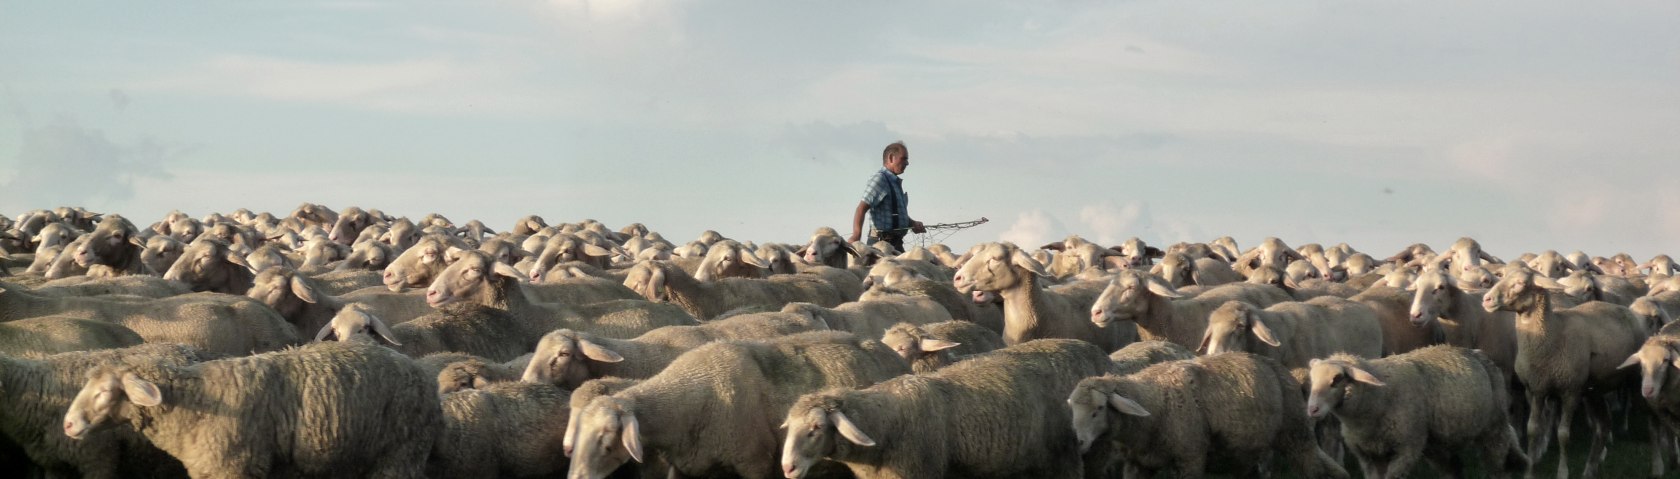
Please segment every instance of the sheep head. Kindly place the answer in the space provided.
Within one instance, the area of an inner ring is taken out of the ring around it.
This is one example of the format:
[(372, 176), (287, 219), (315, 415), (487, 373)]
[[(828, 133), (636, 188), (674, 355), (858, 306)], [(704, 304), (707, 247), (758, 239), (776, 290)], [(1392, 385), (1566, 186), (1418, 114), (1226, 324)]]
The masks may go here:
[(460, 361), (448, 364), (439, 371), (437, 379), (439, 396), (467, 389), (483, 389), (496, 380), (503, 380), (494, 371), (494, 366), (477, 357), (464, 361)]
[(306, 305), (319, 302), (321, 294), (308, 279), (299, 275), (293, 270), (284, 266), (273, 266), (262, 270), (255, 276), (252, 288), (247, 292), (246, 296), (265, 304), (287, 318), (296, 318)]
[(109, 366), (96, 366), (86, 373), (87, 382), (74, 398), (64, 418), (63, 431), (70, 438), (79, 440), (84, 438), (89, 431), (118, 418), (125, 417), (127, 408), (132, 406), (145, 407), (154, 407), (163, 403), (162, 393), (155, 384), (142, 378), (127, 369)]
[(1276, 336), (1255, 313), (1255, 307), (1241, 301), (1232, 300), (1227, 302), (1212, 312), (1197, 351), (1212, 354), (1231, 351), (1250, 352), (1258, 352), (1258, 348), (1247, 339), (1252, 334), (1256, 339), (1273, 347), (1282, 345)]
[(89, 267), (95, 264), (101, 264), (109, 266), (117, 266), (114, 262), (128, 254), (138, 254), (139, 250), (144, 248), (144, 241), (138, 237), (136, 228), (120, 215), (109, 215), (93, 231), (83, 236), (88, 240), (80, 247), (69, 251), (74, 251), (74, 259), (78, 266)]
[(141, 252), (141, 261), (154, 271), (166, 271), (184, 254), (186, 245), (168, 235), (157, 235), (147, 239), (145, 248)]
[(1170, 285), (1175, 288), (1181, 288), (1189, 285), (1196, 284), (1195, 274), (1196, 270), (1195, 262), (1188, 255), (1178, 252), (1165, 254), (1159, 263), (1150, 269), (1150, 274), (1161, 277)]
[(1637, 365), (1641, 368), (1641, 395), (1648, 400), (1655, 400), (1663, 391), (1663, 386), (1666, 381), (1669, 367), (1680, 368), (1680, 340), (1670, 336), (1656, 336), (1648, 339), (1639, 350), (1629, 357), (1619, 368), (1626, 368)]
[(833, 454), (840, 448), (863, 447), (872, 447), (877, 444), (844, 413), (845, 406), (841, 397), (833, 393), (816, 393), (801, 397), (790, 409), (788, 415), (781, 426), (786, 432), (782, 454), (782, 467), (784, 478), (797, 479), (804, 477), (818, 461)]
[(817, 264), (840, 268), (847, 267), (846, 255), (857, 257), (861, 254), (850, 244), (830, 228), (819, 228), (817, 233), (813, 235), (805, 247), (797, 252), (807, 264)]
[(340, 310), (315, 336), (314, 341), (318, 342), (331, 340), (344, 342), (355, 341), (375, 342), (375, 338), (381, 339), (392, 345), (401, 346), (395, 335), (383, 321), (374, 316), (366, 306), (358, 303), (350, 303)]
[(1414, 293), (1409, 316), (1411, 323), (1415, 326), (1422, 327), (1441, 318), (1454, 302), (1457, 294), (1463, 294), (1451, 278), (1443, 271), (1430, 271), (1421, 274), (1409, 285), (1403, 289)]
[(456, 239), (432, 236), (424, 238), (412, 247), (404, 251), (384, 269), (383, 282), (392, 292), (400, 292), (405, 288), (416, 288), (428, 286), (447, 264), (446, 251), (453, 246), (465, 246), (455, 244)]
[(1072, 413), (1072, 426), (1077, 438), (1081, 455), (1089, 452), (1093, 444), (1110, 430), (1125, 428), (1129, 417), (1141, 418), (1151, 416), (1150, 412), (1132, 398), (1136, 396), (1131, 390), (1138, 388), (1131, 380), (1121, 377), (1106, 375), (1082, 380), (1074, 389), (1067, 400)]
[(972, 256), (957, 272), (953, 278), (953, 283), (959, 291), (966, 292), (975, 291), (998, 292), (1031, 285), (1034, 276), (1042, 277), (1050, 275), (1039, 262), (1033, 259), (1018, 247), (1010, 243), (985, 243), (973, 252)]
[(1120, 246), (1109, 248), (1118, 252), (1123, 259), (1123, 268), (1137, 268), (1150, 265), (1153, 258), (1158, 258), (1164, 255), (1164, 252), (1157, 248), (1146, 245), (1141, 239), (1134, 237), (1125, 241)]
[(1355, 382), (1377, 387), (1387, 386), (1384, 382), (1357, 364), (1357, 358), (1339, 354), (1327, 359), (1314, 359), (1310, 362), (1308, 376), (1309, 393), (1307, 404), (1307, 415), (1313, 419), (1320, 419), (1334, 412), (1345, 396), (1347, 388), (1353, 387)]
[(561, 329), (546, 334), (540, 340), (521, 378), (523, 382), (552, 384), (573, 391), (590, 378), (603, 376), (592, 371), (601, 363), (617, 363), (625, 360), (620, 354), (600, 344), (590, 333)]
[(1090, 311), (1092, 322), (1100, 326), (1105, 326), (1115, 321), (1124, 320), (1134, 320), (1142, 315), (1148, 313), (1154, 298), (1176, 298), (1180, 297), (1176, 290), (1159, 277), (1151, 276), (1140, 270), (1127, 270), (1119, 273), (1095, 300)]
[(918, 326), (908, 323), (898, 323), (884, 333), (881, 342), (893, 350), (908, 363), (913, 365), (919, 360), (935, 355), (954, 347), (960, 346), (960, 343), (935, 338)]
[(240, 276), (248, 277), (255, 274), (245, 257), (231, 250), (226, 243), (206, 237), (188, 245), (182, 254), (163, 276), (165, 280), (185, 282), (195, 291), (203, 291), (230, 292), (230, 285)]
[(349, 254), (340, 264), (336, 270), (343, 271), (362, 270), (381, 271), (388, 267), (395, 259), (396, 254), (390, 245), (376, 241), (364, 241), (352, 246)]
[(724, 240), (713, 245), (706, 254), (695, 274), (696, 280), (707, 281), (729, 277), (756, 278), (762, 276), (761, 271), (768, 265), (739, 243), (733, 240)]
[(357, 238), (362, 230), (375, 223), (373, 217), (367, 212), (358, 207), (350, 206), (337, 219), (329, 231), (329, 240), (348, 246), (353, 244), (353, 240)]
[(510, 266), (496, 261), (488, 253), (452, 247), (446, 253), (450, 263), (438, 276), (427, 289), (426, 300), (429, 305), (435, 308), (451, 303), (464, 302), (502, 309), (506, 308), (508, 295), (520, 294), (518, 283), (523, 281), (523, 275)]
[(643, 261), (638, 263), (630, 269), (625, 278), (624, 285), (650, 301), (659, 302), (664, 302), (670, 299), (669, 291), (666, 283), (668, 271), (677, 269), (663, 262), (649, 261)]
[(631, 402), (608, 396), (593, 398), (577, 416), (576, 420), (579, 424), (575, 433), (569, 477), (576, 479), (601, 479), (631, 459), (642, 463), (641, 429)]
[(1537, 273), (1519, 270), (1510, 272), (1483, 296), (1482, 307), (1489, 312), (1503, 311), (1522, 312), (1533, 310), (1539, 301), (1546, 293), (1542, 287), (1536, 284)]

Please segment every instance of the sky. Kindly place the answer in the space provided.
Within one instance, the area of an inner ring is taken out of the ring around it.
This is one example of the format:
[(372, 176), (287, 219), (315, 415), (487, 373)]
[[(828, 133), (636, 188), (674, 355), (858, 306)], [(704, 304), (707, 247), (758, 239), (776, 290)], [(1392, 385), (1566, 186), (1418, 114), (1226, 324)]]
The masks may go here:
[(354, 205), (414, 218), (433, 212), (502, 229), (529, 213), (556, 223), (594, 218), (614, 228), (637, 221), (679, 242), (708, 229), (742, 240), (802, 243), (820, 225), (847, 231), (853, 211), (886, 143), (903, 140), (913, 159), (904, 179), (912, 216), (929, 224), (991, 219), (945, 239), (955, 247), (999, 239), (1035, 246), (1075, 234), (1108, 245), (1136, 236), (1156, 245), (1232, 236), (1246, 248), (1271, 235), (1291, 244), (1344, 242), (1380, 258), (1418, 241), (1441, 248), (1466, 235), (1499, 257), (1553, 249), (1598, 255), (1680, 253), (1680, 27), (1680, 4), (1670, 0), (1610, 2), (1518, 1), (1459, 2), (943, 1), (913, 2), (480, 0), (468, 1), (121, 2), (0, 0), (0, 214), (72, 204), (149, 223), (176, 209), (197, 216), (244, 207), (284, 215), (306, 200), (339, 209)]

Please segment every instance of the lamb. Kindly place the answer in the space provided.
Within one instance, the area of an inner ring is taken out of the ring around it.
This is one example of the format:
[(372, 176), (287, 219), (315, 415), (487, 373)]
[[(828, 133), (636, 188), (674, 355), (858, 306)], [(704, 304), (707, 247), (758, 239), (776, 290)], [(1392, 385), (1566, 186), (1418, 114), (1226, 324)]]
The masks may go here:
[(861, 387), (910, 372), (903, 362), (879, 342), (834, 330), (791, 335), (764, 341), (730, 341), (710, 343), (683, 355), (659, 374), (612, 395), (594, 398), (577, 416), (570, 477), (599, 479), (631, 458), (643, 463), (644, 450), (659, 454), (677, 474), (733, 473), (752, 479), (766, 479), (778, 476), (777, 419), (800, 395), (827, 389)]
[(929, 374), (901, 376), (861, 390), (828, 389), (801, 397), (786, 409), (785, 436), (781, 457), (783, 475), (790, 479), (801, 479), (819, 459), (830, 459), (846, 465), (859, 479), (939, 477), (1083, 477), (1076, 436), (1067, 421), (1069, 411), (1060, 401), (1081, 379), (1111, 371), (1112, 365), (1102, 351), (1088, 342), (1064, 339), (1042, 339), (1022, 343), (972, 358)]
[(66, 352), (121, 348), (140, 344), (144, 341), (138, 334), (119, 324), (80, 318), (55, 316), (22, 319), (0, 323), (0, 353), (23, 358), (39, 358), (54, 354)]
[(450, 247), (467, 248), (458, 238), (438, 235), (423, 237), (411, 247), (405, 250), (383, 270), (383, 284), (393, 292), (401, 292), (406, 288), (424, 288), (430, 285), (433, 279), (447, 266), (445, 254)]
[(1006, 347), (999, 333), (969, 322), (953, 320), (923, 325), (899, 323), (886, 330), (880, 341), (893, 350), (910, 365), (912, 371), (918, 374), (929, 373), (971, 356)]
[(1039, 277), (1047, 275), (1042, 266), (1011, 243), (988, 243), (981, 246), (954, 276), (953, 281), (960, 291), (995, 292), (1004, 302), (1004, 337), (1006, 344), (1017, 344), (1034, 339), (1047, 338), (1064, 338), (1090, 341), (1106, 351), (1117, 350), (1136, 337), (1122, 326), (1085, 321), (1082, 312), (1091, 308), (1085, 304), (1074, 302), (1064, 295), (1048, 291), (1039, 286)]
[(157, 363), (148, 368), (96, 365), (64, 417), (64, 434), (77, 439), (105, 423), (118, 423), (138, 431), (159, 448), (178, 458), (193, 477), (261, 477), (273, 474), (421, 477), (434, 440), (443, 424), (434, 382), (409, 359), (377, 346), (341, 343), (312, 345), (249, 357), (209, 361), (185, 367)]
[(436, 376), (439, 395), (445, 395), (466, 389), (484, 389), (495, 383), (519, 381), (524, 370), (528, 367), (533, 355), (527, 354), (505, 362), (496, 362), (478, 357), (470, 357), (461, 360), (449, 362), (438, 369)]
[(869, 301), (850, 302), (831, 308), (805, 302), (790, 302), (780, 312), (797, 314), (828, 325), (830, 329), (851, 332), (862, 337), (878, 337), (894, 324), (904, 322), (920, 325), (952, 320), (948, 312), (936, 302), (926, 298), (900, 295), (884, 297)]
[(681, 354), (710, 342), (725, 340), (767, 339), (802, 332), (828, 329), (826, 324), (800, 315), (784, 313), (756, 313), (730, 317), (692, 326), (670, 326), (657, 329), (630, 340), (613, 339), (563, 328), (545, 334), (537, 344), (532, 360), (519, 376), (522, 381), (554, 384), (567, 389), (574, 389), (587, 380), (608, 376), (636, 379), (648, 378), (661, 371)]
[(1430, 270), (1422, 273), (1406, 290), (1414, 293), (1409, 315), (1411, 322), (1419, 327), (1443, 329), (1446, 343), (1465, 348), (1478, 349), (1496, 364), (1506, 376), (1506, 384), (1513, 384), (1517, 350), (1516, 317), (1510, 312), (1489, 312), (1479, 306), (1483, 293), (1462, 290), (1444, 271)]
[(1169, 341), (1145, 340), (1131, 344), (1110, 354), (1110, 360), (1114, 363), (1115, 375), (1128, 375), (1142, 370), (1152, 365), (1169, 361), (1186, 360), (1196, 358), (1195, 353), (1185, 347)]
[(1349, 477), (1345, 470), (1314, 444), (1301, 387), (1283, 366), (1268, 358), (1241, 353), (1225, 353), (1157, 364), (1130, 375), (1090, 377), (1078, 383), (1066, 399), (1072, 410), (1072, 423), (1082, 453), (1091, 458), (1118, 457), (1144, 472), (1176, 469), (1178, 477), (1201, 477), (1210, 458), (1220, 457), (1253, 467), (1274, 451), (1302, 477)]
[(562, 450), (563, 435), (568, 421), (569, 392), (551, 385), (512, 382), (445, 394), (440, 400), (443, 424), (426, 465), (426, 476), (433, 477), (532, 477), (559, 475), (568, 467), (568, 461)]
[(765, 279), (725, 278), (710, 282), (700, 282), (670, 262), (638, 262), (629, 272), (623, 284), (651, 301), (674, 303), (696, 318), (714, 318), (728, 311), (743, 307), (779, 307), (791, 302), (801, 301), (831, 307), (841, 304), (845, 298), (828, 282), (810, 275), (780, 275)]
[(1335, 297), (1321, 297), (1304, 302), (1283, 302), (1261, 309), (1240, 301), (1228, 301), (1211, 313), (1199, 350), (1204, 350), (1209, 354), (1232, 351), (1248, 352), (1274, 359), (1290, 370), (1301, 370), (1296, 379), (1305, 380), (1304, 371), (1313, 359), (1340, 352), (1348, 352), (1366, 357), (1381, 357), (1383, 344), (1380, 325), (1376, 313), (1364, 304)]
[(1244, 279), (1222, 261), (1210, 258), (1198, 258), (1193, 260), (1183, 253), (1174, 252), (1163, 255), (1162, 260), (1149, 270), (1150, 274), (1160, 276), (1174, 288), (1181, 288), (1191, 285), (1210, 287), (1241, 281)]
[(859, 297), (859, 301), (871, 301), (885, 299), (897, 296), (910, 296), (926, 298), (938, 303), (955, 320), (972, 322), (1000, 334), (1004, 331), (1003, 310), (993, 302), (974, 302), (970, 296), (961, 293), (951, 284), (916, 277), (911, 279), (894, 282), (877, 283)]
[(1140, 337), (1150, 340), (1167, 340), (1188, 348), (1199, 346), (1207, 326), (1207, 319), (1214, 309), (1231, 300), (1243, 301), (1258, 307), (1266, 307), (1292, 299), (1286, 293), (1270, 286), (1236, 283), (1219, 286), (1191, 298), (1184, 298), (1160, 278), (1151, 276), (1141, 271), (1126, 271), (1121, 273), (1103, 292), (1089, 309), (1090, 322), (1102, 325), (1128, 320), (1135, 321)]
[(1619, 359), (1628, 357), (1638, 350), (1648, 334), (1642, 321), (1626, 307), (1600, 302), (1591, 302), (1573, 308), (1553, 310), (1549, 293), (1535, 283), (1536, 273), (1518, 270), (1510, 272), (1483, 297), (1483, 308), (1488, 311), (1510, 311), (1516, 313), (1518, 346), (1515, 371), (1526, 387), (1531, 412), (1528, 424), (1529, 458), (1543, 457), (1548, 439), (1546, 430), (1554, 402), (1560, 411), (1556, 424), (1559, 452), (1558, 477), (1568, 477), (1567, 451), (1574, 411), (1578, 403), (1585, 403), (1594, 436), (1583, 472), (1587, 475), (1594, 475), (1605, 450), (1604, 439), (1608, 432), (1608, 411), (1604, 410), (1604, 395), (1620, 388), (1630, 377), (1617, 369)]
[(273, 309), (299, 330), (300, 336), (317, 332), (333, 319), (347, 303), (360, 303), (387, 325), (401, 324), (422, 316), (433, 311), (421, 295), (388, 292), (382, 289), (370, 289), (343, 296), (331, 294), (322, 287), (319, 281), (285, 267), (276, 266), (263, 271), (256, 276), (253, 287), (247, 292), (247, 296)]
[(21, 318), (59, 315), (105, 321), (123, 325), (138, 334), (148, 342), (174, 342), (187, 344), (215, 353), (233, 355), (272, 350), (300, 342), (297, 333), (278, 313), (250, 299), (214, 293), (200, 293), (150, 300), (92, 297), (53, 297), (32, 292), (0, 287), (0, 317)]
[(159, 364), (182, 366), (209, 359), (210, 355), (180, 344), (145, 344), (126, 348), (57, 354), (38, 359), (26, 359), (0, 354), (0, 402), (6, 411), (5, 420), (0, 421), (0, 443), (10, 443), (52, 476), (114, 479), (120, 477), (183, 477), (186, 472), (180, 462), (152, 445), (142, 435), (123, 429), (96, 431), (77, 441), (59, 433), (64, 413), (85, 383), (88, 370), (98, 364), (123, 363), (143, 369)]
[(213, 238), (201, 238), (190, 245), (176, 262), (164, 273), (163, 279), (187, 283), (195, 291), (202, 292), (206, 291), (236, 295), (244, 295), (251, 287), (255, 273), (243, 255), (230, 250), (227, 244)]
[(1475, 350), (1445, 345), (1437, 345), (1382, 359), (1369, 359), (1343, 353), (1312, 361), (1310, 368), (1310, 392), (1306, 407), (1307, 415), (1316, 420), (1332, 414), (1339, 420), (1347, 446), (1360, 461), (1365, 477), (1405, 477), (1419, 459), (1427, 458), (1443, 473), (1461, 475), (1455, 451), (1473, 446), (1482, 450), (1483, 474), (1494, 475), (1493, 470), (1511, 474), (1525, 470), (1530, 465), (1506, 413), (1510, 401), (1505, 373), (1489, 358)]

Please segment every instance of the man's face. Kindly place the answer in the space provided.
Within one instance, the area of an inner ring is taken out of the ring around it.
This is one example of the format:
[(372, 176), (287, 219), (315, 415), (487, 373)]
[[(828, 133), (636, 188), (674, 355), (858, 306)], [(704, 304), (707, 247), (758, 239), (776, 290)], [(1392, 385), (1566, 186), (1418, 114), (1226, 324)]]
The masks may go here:
[(885, 165), (887, 169), (896, 175), (902, 175), (909, 163), (908, 154), (898, 155), (890, 156)]

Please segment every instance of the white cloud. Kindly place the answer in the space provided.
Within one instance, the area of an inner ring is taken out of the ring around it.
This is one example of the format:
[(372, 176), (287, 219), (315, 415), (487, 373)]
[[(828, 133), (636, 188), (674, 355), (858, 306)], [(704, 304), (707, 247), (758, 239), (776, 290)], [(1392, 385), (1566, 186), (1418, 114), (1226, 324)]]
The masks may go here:
[(1151, 230), (1153, 222), (1147, 202), (1131, 201), (1120, 207), (1108, 200), (1101, 203), (1085, 206), (1079, 210), (1079, 217), (1087, 232), (1085, 237), (1099, 244), (1108, 246), (1117, 245), (1129, 238), (1135, 236), (1151, 244), (1155, 243), (1154, 234)]
[(999, 235), (999, 240), (1014, 243), (1024, 248), (1033, 249), (1045, 244), (1065, 238), (1068, 234), (1067, 228), (1058, 220), (1044, 211), (1039, 209), (1019, 213), (1015, 222), (1005, 231)]

